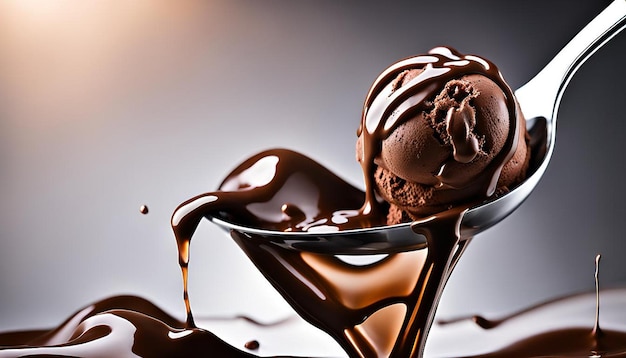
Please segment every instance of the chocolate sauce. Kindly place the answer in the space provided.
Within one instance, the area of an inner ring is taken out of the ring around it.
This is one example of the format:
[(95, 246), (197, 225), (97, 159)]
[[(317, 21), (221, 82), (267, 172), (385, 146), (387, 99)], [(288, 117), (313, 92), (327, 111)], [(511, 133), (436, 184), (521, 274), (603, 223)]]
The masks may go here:
[[(491, 352), (470, 356), (474, 357), (626, 357), (626, 332), (623, 326), (621, 330), (609, 329), (600, 329), (600, 302), (601, 292), (599, 288), (599, 264), (601, 255), (597, 255), (595, 259), (595, 294), (595, 319), (583, 325), (572, 325), (561, 327), (547, 328), (549, 321), (542, 327), (539, 323), (537, 331), (524, 337), (524, 333), (518, 333), (519, 338), (514, 342), (504, 347)], [(544, 312), (574, 305), (571, 301), (579, 300), (592, 296), (585, 293), (555, 299), (533, 306), (498, 319), (489, 319), (477, 315), (466, 318), (437, 322), (441, 326), (461, 324), (465, 321), (471, 321), (479, 327), (487, 331), (495, 330), (505, 324), (509, 325), (509, 330), (526, 330), (524, 326), (528, 321), (541, 322), (546, 318)], [(623, 311), (623, 298), (621, 305), (612, 307), (612, 314), (615, 315), (617, 310)], [(626, 293), (622, 290), (618, 292), (621, 297), (626, 297)]]
[(595, 272), (594, 276), (595, 280), (596, 305), (594, 327), (592, 333), (595, 339), (597, 339), (604, 334), (600, 326), (600, 298), (599, 289), (600, 291), (599, 284), (599, 266), (601, 255), (597, 254), (595, 261)]
[(479, 355), (474, 357), (521, 357), (601, 357), (605, 358), (612, 357), (626, 357), (626, 332), (608, 331), (599, 336), (594, 335), (588, 328), (570, 328), (542, 333), (517, 342), (503, 349), (490, 353)]
[[(0, 333), (0, 357), (47, 356), (65, 357), (126, 356), (159, 357), (167, 356), (212, 357), (255, 357), (250, 354), (231, 347), (221, 339), (205, 330), (184, 330), (185, 323), (172, 317), (145, 299), (131, 296), (120, 296), (106, 299), (79, 310), (58, 327), (52, 330), (38, 330)], [(567, 317), (573, 314), (579, 315), (592, 307), (591, 301), (595, 299), (595, 294), (585, 293), (564, 297), (534, 306), (505, 318), (492, 320), (503, 322), (491, 328), (474, 328), (466, 323), (473, 318), (462, 319), (435, 324), (433, 335), (435, 347), (429, 345), (430, 356), (463, 357), (590, 357), (595, 343), (591, 337), (593, 318), (585, 325), (582, 319), (572, 322)], [(602, 290), (599, 296), (606, 297), (603, 311), (613, 327), (604, 329), (598, 345), (600, 357), (626, 357), (626, 329), (624, 325), (626, 288)], [(245, 317), (208, 318), (198, 320), (209, 327), (214, 321), (236, 333), (241, 327), (242, 318), (249, 331), (261, 333), (280, 327), (287, 332), (302, 332), (302, 321), (294, 319), (283, 320), (270, 324), (263, 324)], [(514, 332), (512, 342), (504, 348), (493, 348), (501, 340), (498, 331), (506, 333)], [(483, 353), (469, 354), (468, 339), (490, 348), (479, 350)], [(328, 357), (328, 352), (316, 354), (315, 350), (306, 357)], [(290, 340), (308, 339), (295, 334), (287, 334)], [(271, 344), (278, 345), (285, 339), (281, 337), (272, 339)], [(546, 326), (555, 323), (560, 328), (546, 330)], [(110, 329), (106, 337), (96, 330)], [(560, 311), (566, 312), (552, 316), (545, 312)], [(245, 342), (246, 334), (240, 334), (241, 342)], [(329, 356), (342, 356), (338, 353)], [(455, 326), (463, 328), (454, 330)]]
[[(269, 240), (258, 235), (232, 230), (231, 235), (276, 288), (305, 319), (329, 333), (351, 357), (395, 356), (400, 357), (419, 356), (443, 285), (468, 242), (461, 236), (459, 221), (464, 210), (456, 209), (412, 224), (413, 230), (424, 235), (429, 243), (424, 248), (388, 255), (377, 262), (361, 266), (347, 263), (338, 256), (294, 250), (279, 240)], [(206, 215), (226, 219), (242, 218), (237, 224), (296, 230), (321, 228), (343, 230), (363, 224), (360, 220), (371, 220), (351, 211), (362, 203), (363, 193), (303, 156), (286, 150), (272, 150), (260, 154), (245, 162), (224, 181), (221, 187), (229, 189), (199, 196), (182, 204), (172, 217), (172, 224), (179, 240), (181, 262), (188, 264), (190, 239), (199, 221)], [(140, 356), (194, 356), (251, 357), (249, 353), (236, 349), (208, 331), (196, 327), (189, 304), (187, 322), (178, 321), (149, 302), (135, 297), (128, 296), (108, 299), (82, 309), (55, 330), (9, 333), (0, 335), (0, 357), (35, 355), (75, 356), (86, 357), (99, 355)], [(544, 355), (575, 356), (581, 352), (605, 352), (601, 357), (625, 357), (626, 330), (603, 329), (601, 334), (593, 334), (591, 329), (569, 328), (528, 336), (520, 334), (518, 343), (477, 356), (506, 357)], [(246, 179), (249, 170), (272, 174), (257, 182)], [(324, 214), (324, 209), (338, 208), (351, 214), (339, 216), (334, 212)], [(296, 193), (287, 208), (274, 198), (290, 197)], [(499, 329), (499, 323), (482, 324), (487, 329)], [(500, 321), (515, 324), (515, 316)], [(534, 307), (522, 315), (530, 315), (538, 309)], [(238, 203), (234, 210), (229, 207)]]
[[(248, 357), (252, 355), (232, 347), (210, 332), (197, 327), (192, 313), (187, 283), (190, 245), (194, 233), (202, 218), (218, 219), (243, 228), (230, 230), (231, 236), (268, 280), (301, 317), (332, 336), (350, 357), (422, 357), (441, 293), (449, 276), (471, 238), (465, 234), (461, 220), (469, 205), (463, 205), (411, 223), (411, 229), (426, 239), (426, 245), (392, 253), (376, 262), (365, 265), (353, 265), (332, 254), (297, 249), (287, 243), (299, 232), (328, 232), (386, 225), (386, 204), (376, 199), (373, 178), (373, 162), (383, 138), (450, 79), (476, 73), (485, 75), (501, 87), (507, 100), (510, 118), (519, 118), (512, 93), (493, 64), (475, 56), (463, 56), (450, 49), (439, 48), (426, 55), (400, 61), (378, 77), (366, 99), (360, 131), (364, 136), (362, 164), (366, 187), (364, 192), (352, 186), (309, 158), (291, 151), (279, 149), (262, 152), (245, 161), (224, 180), (218, 191), (203, 194), (185, 201), (174, 212), (171, 221), (178, 247), (187, 317), (185, 322), (179, 322), (149, 302), (132, 296), (111, 298), (82, 309), (55, 330), (0, 334), (0, 357), (35, 355), (71, 356), (197, 356)], [(600, 329), (597, 320), (595, 329), (586, 331), (575, 327), (520, 338), (519, 342), (483, 356), (513, 356), (595, 354), (608, 357), (626, 356), (626, 332)], [(492, 195), (501, 169), (515, 152), (520, 124), (511, 119), (511, 129), (504, 149), (475, 183), (483, 189), (485, 200)], [(390, 96), (381, 96), (398, 72), (423, 64), (425, 71)], [(472, 155), (472, 143), (458, 145), (458, 156), (463, 160)], [(445, 166), (440, 173), (441, 187), (448, 188)], [(493, 329), (499, 325), (484, 320), (483, 327)], [(271, 240), (259, 232), (273, 232)], [(450, 121), (463, 121), (452, 118), (458, 114), (450, 113)]]
[[(411, 224), (413, 230), (427, 238), (428, 245), (421, 250), (392, 254), (380, 262), (364, 267), (351, 265), (330, 254), (319, 254), (286, 248), (280, 239), (272, 241), (253, 234), (232, 230), (231, 235), (262, 273), (302, 317), (331, 335), (352, 357), (405, 357), (421, 355), (439, 296), (454, 263), (467, 242), (467, 238), (461, 239), (459, 226), (464, 209), (458, 208)], [(364, 200), (364, 194), (305, 156), (288, 150), (271, 150), (259, 154), (246, 161), (231, 173), (221, 186), (221, 191), (203, 194), (181, 204), (172, 217), (172, 224), (180, 252), (179, 260), (185, 281), (187, 276), (190, 240), (200, 220), (204, 217), (217, 217), (246, 227), (267, 228), (284, 231), (341, 230), (364, 227), (374, 222), (383, 225), (386, 216), (374, 217), (359, 210)], [(189, 327), (194, 327), (188, 291), (183, 294), (186, 303)]]
[(205, 357), (209, 355), (220, 357), (254, 357), (229, 345), (213, 334), (205, 330), (195, 328), (191, 329), (185, 328), (185, 324), (177, 320), (148, 301), (134, 296), (117, 296), (97, 302), (78, 311), (57, 328), (49, 331), (37, 331), (0, 334), (0, 357), (48, 356), (87, 357), (107, 356), (112, 357), (173, 357), (177, 356), (190, 357)]
[(260, 345), (260, 343), (256, 340), (250, 340), (244, 344), (244, 346), (246, 349), (255, 350), (259, 349)]

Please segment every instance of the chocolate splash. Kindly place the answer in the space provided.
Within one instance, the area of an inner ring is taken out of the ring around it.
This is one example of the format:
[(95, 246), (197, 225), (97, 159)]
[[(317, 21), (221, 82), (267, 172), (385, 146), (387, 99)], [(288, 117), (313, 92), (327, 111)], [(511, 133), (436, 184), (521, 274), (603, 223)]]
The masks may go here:
[[(186, 322), (179, 322), (149, 302), (130, 296), (105, 300), (80, 310), (55, 330), (0, 334), (0, 358), (38, 355), (61, 356), (193, 356), (248, 357), (254, 356), (229, 345), (213, 334), (196, 326), (191, 309), (187, 284), (190, 242), (202, 218), (217, 218), (247, 227), (282, 232), (350, 229), (385, 225), (386, 204), (377, 200), (373, 187), (371, 166), (380, 140), (412, 110), (447, 80), (465, 73), (482, 73), (500, 85), (507, 98), (510, 118), (518, 118), (512, 93), (492, 64), (474, 56), (463, 56), (449, 49), (438, 48), (427, 56), (401, 61), (380, 76), (366, 100), (360, 132), (365, 133), (363, 169), (366, 187), (363, 193), (309, 158), (288, 150), (271, 150), (252, 157), (230, 174), (217, 191), (200, 195), (181, 204), (173, 214), (171, 223), (178, 245), (187, 315)], [(331, 335), (351, 357), (422, 357), (427, 337), (443, 287), (471, 237), (463, 236), (461, 221), (467, 205), (414, 221), (412, 229), (426, 238), (427, 246), (392, 254), (377, 262), (363, 266), (349, 264), (332, 255), (292, 249), (279, 240), (269, 240), (253, 233), (232, 230), (230, 234), (270, 282), (303, 318)], [(626, 357), (626, 332), (601, 330), (597, 327), (593, 334), (574, 328), (538, 334), (496, 352), (483, 355), (512, 357), (539, 354), (566, 356), (584, 352), (606, 357)], [(501, 169), (515, 151), (519, 125), (514, 120), (505, 148), (477, 183), (484, 191), (486, 199), (492, 195)], [(381, 104), (374, 99), (392, 77), (407, 66), (413, 66), (419, 60), (428, 67), (426, 73)], [(472, 143), (459, 144), (460, 161), (471, 155)], [(463, 120), (450, 119), (463, 125), (453, 126), (461, 131), (465, 131)]]
[[(349, 264), (332, 255), (309, 253), (290, 249), (258, 237), (235, 231), (230, 234), (300, 314), (332, 335), (352, 357), (407, 356), (422, 354), (423, 346), (414, 342), (424, 342), (428, 331), (427, 321), (432, 319), (439, 291), (468, 241), (459, 239), (458, 220), (463, 211), (452, 211), (446, 215), (415, 223), (413, 229), (430, 238), (427, 247), (390, 255), (374, 264), (362, 266)], [(286, 229), (312, 228), (327, 225), (326, 229), (339, 229), (362, 224), (360, 215), (348, 216), (346, 221), (328, 219), (318, 208), (358, 208), (364, 197), (363, 193), (299, 154), (282, 150), (273, 150), (254, 157), (228, 177), (223, 186), (235, 191), (209, 193), (182, 204), (172, 220), (181, 244), (181, 257), (187, 258), (190, 240), (196, 225), (208, 213), (223, 218), (246, 218), (239, 224), (269, 225)], [(40, 330), (0, 334), (0, 358), (41, 355), (90, 357), (99, 355), (157, 357), (164, 355), (242, 357), (255, 356), (229, 345), (210, 332), (196, 327), (189, 308), (190, 320), (181, 323), (148, 301), (133, 296), (123, 296), (98, 302), (79, 311), (56, 329), (49, 331)], [(513, 357), (545, 352), (561, 356), (576, 356), (577, 352), (602, 352), (601, 357), (626, 357), (626, 332), (604, 329), (594, 344), (590, 329), (580, 330), (574, 326), (554, 333), (537, 332), (533, 338), (520, 334), (518, 342), (501, 351), (484, 353), (490, 357)], [(265, 169), (254, 165), (260, 161), (274, 170), (273, 176), (257, 187), (245, 178), (248, 168)], [(271, 198), (284, 196), (291, 197), (290, 204), (298, 207), (299, 211), (286, 210)], [(536, 314), (541, 309), (533, 308), (520, 315), (534, 317), (538, 323), (543, 317)], [(235, 201), (239, 203), (236, 215), (229, 208)], [(307, 200), (301, 201), (302, 193), (308, 193)], [(513, 318), (506, 318), (514, 326), (517, 321)], [(285, 215), (285, 211), (304, 214)], [(567, 301), (555, 303), (567, 307)], [(347, 194), (339, 199), (338, 191)], [(501, 329), (494, 324), (492, 330)]]

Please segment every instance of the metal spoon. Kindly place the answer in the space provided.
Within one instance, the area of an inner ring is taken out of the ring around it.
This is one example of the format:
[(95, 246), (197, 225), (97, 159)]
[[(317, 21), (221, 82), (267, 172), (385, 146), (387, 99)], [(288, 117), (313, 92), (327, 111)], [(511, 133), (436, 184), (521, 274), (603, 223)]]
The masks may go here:
[[(527, 127), (531, 136), (531, 148), (534, 160), (531, 164), (531, 171), (526, 180), (508, 193), (495, 199), (470, 208), (463, 216), (461, 227), (464, 235), (470, 237), (481, 232), (498, 223), (518, 208), (534, 189), (545, 172), (553, 152), (556, 132), (556, 120), (560, 102), (567, 85), (577, 70), (589, 57), (626, 27), (626, 0), (615, 0), (574, 37), (555, 57), (550, 63), (531, 80), (515, 92), (518, 101), (527, 120)], [(426, 246), (425, 238), (411, 230), (411, 223), (380, 227), (347, 230), (335, 232), (282, 232), (252, 228), (231, 223), (215, 217), (208, 218), (223, 229), (253, 234), (294, 249), (321, 253), (342, 254), (385, 254), (420, 248)]]
[(626, 27), (626, 0), (615, 0), (574, 37), (536, 76), (515, 92), (518, 101), (526, 118), (529, 118), (527, 125), (531, 134), (533, 150), (539, 151), (535, 155), (539, 156), (536, 169), (523, 183), (507, 194), (497, 199), (470, 209), (463, 218), (463, 225), (473, 229), (475, 233), (481, 232), (499, 222), (515, 210), (531, 193), (545, 172), (553, 152), (556, 132), (556, 121), (560, 102), (567, 85), (575, 73), (589, 57)]

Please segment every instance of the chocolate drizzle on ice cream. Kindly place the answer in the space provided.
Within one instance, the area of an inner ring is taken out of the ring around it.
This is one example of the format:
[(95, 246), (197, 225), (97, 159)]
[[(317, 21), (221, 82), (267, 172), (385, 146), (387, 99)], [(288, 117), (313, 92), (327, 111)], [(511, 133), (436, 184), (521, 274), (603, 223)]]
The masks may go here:
[[(377, 193), (392, 205), (392, 214), (396, 206), (414, 219), (432, 214), (471, 201), (481, 201), (493, 196), (497, 189), (506, 190), (524, 179), (529, 158), (524, 118), (520, 112), (513, 93), (494, 64), (487, 60), (474, 55), (464, 55), (450, 48), (438, 47), (423, 55), (407, 58), (392, 65), (377, 78), (366, 97), (360, 126), (358, 131), (357, 158), (363, 168), (367, 199), (363, 211), (377, 210)], [(392, 224), (403, 220), (390, 219), (388, 223)]]

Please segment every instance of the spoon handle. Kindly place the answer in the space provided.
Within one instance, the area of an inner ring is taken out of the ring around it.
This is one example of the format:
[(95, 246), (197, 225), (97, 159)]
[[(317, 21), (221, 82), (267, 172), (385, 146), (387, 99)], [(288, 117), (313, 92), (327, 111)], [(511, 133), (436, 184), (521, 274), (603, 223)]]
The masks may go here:
[(544, 117), (555, 121), (560, 102), (564, 91), (570, 80), (578, 69), (589, 57), (626, 27), (626, 0), (615, 0), (588, 24), (531, 80), (515, 92), (524, 114), (527, 119), (538, 117)]

